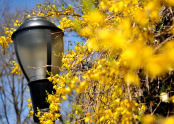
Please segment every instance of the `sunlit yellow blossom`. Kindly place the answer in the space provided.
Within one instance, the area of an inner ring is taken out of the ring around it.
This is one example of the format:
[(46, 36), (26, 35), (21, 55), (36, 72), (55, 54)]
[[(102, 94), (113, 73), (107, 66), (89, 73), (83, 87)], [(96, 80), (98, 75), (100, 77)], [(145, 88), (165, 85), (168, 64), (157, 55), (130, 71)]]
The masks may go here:
[(32, 103), (31, 103), (27, 105), (28, 108), (32, 108)]
[(27, 99), (27, 102), (31, 102), (31, 99)]
[(153, 124), (155, 120), (154, 116), (150, 115), (145, 115), (143, 118), (143, 124)]
[(55, 4), (51, 6), (54, 8), (57, 6)]
[(28, 115), (28, 117), (33, 117), (34, 111), (30, 111)]
[(90, 13), (89, 14), (84, 16), (84, 19), (88, 21), (89, 21), (90, 24), (95, 26), (99, 26), (99, 24), (101, 24), (104, 20), (104, 16), (98, 11), (94, 11)]
[(170, 5), (174, 6), (174, 1), (172, 0), (166, 0), (166, 2)]
[(21, 71), (19, 66), (18, 63), (17, 63), (14, 61), (13, 60), (14, 67), (12, 67), (12, 69), (11, 73), (16, 74), (21, 74)]
[(162, 124), (173, 124), (174, 122), (174, 116), (173, 116), (166, 118), (163, 122), (162, 120)]
[(136, 73), (129, 73), (125, 76), (125, 80), (128, 84), (132, 84), (130, 83), (137, 85), (141, 84), (140, 83), (139, 79)]

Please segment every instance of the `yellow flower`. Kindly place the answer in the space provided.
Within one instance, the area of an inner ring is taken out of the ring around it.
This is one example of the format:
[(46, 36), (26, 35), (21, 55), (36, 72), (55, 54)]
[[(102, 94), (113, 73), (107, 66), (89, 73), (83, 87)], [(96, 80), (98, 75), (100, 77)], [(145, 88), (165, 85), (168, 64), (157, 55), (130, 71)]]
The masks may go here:
[(27, 98), (27, 102), (31, 102), (31, 101), (30, 97), (28, 100)]
[(173, 124), (174, 122), (174, 116), (170, 116), (172, 117), (169, 117), (165, 119), (164, 120), (162, 124)]
[(27, 105), (28, 108), (32, 108), (32, 103), (30, 103), (28, 104)]
[(34, 111), (29, 111), (28, 117), (33, 117)]
[(12, 61), (12, 62), (14, 66), (13, 68), (12, 66), (12, 70), (11, 73), (16, 74), (21, 74), (21, 71), (19, 66), (18, 63), (17, 63), (14, 61)]
[(71, 92), (71, 91), (70, 87), (68, 87), (64, 89), (65, 94), (70, 94)]
[(86, 117), (84, 118), (85, 122), (89, 122), (90, 120), (90, 115), (92, 115), (88, 112), (87, 114), (86, 112)]
[(143, 118), (143, 124), (153, 124), (155, 120), (155, 118), (151, 115), (145, 115)]
[(20, 21), (17, 20), (14, 22), (18, 23)]
[(51, 6), (54, 8), (57, 6), (54, 4)]
[(135, 73), (130, 73), (126, 74), (125, 78), (125, 82), (129, 84), (132, 84), (130, 83), (137, 85), (141, 84), (140, 83), (138, 75)]
[(14, 23), (14, 27), (17, 27), (17, 23)]
[[(143, 26), (146, 26), (148, 23), (148, 17), (147, 13), (142, 10), (137, 10), (137, 11), (134, 15), (134, 19), (136, 22), (137, 23)], [(143, 18), (143, 22), (142, 20)]]
[(67, 96), (63, 96), (61, 97), (65, 100), (67, 100)]
[(89, 24), (97, 26), (99, 26), (99, 24), (101, 24), (104, 20), (104, 15), (101, 15), (103, 14), (98, 11), (93, 11), (91, 12), (87, 15), (85, 15), (83, 16), (85, 20), (89, 21)]
[(166, 0), (166, 1), (169, 5), (174, 6), (174, 1), (172, 0)]

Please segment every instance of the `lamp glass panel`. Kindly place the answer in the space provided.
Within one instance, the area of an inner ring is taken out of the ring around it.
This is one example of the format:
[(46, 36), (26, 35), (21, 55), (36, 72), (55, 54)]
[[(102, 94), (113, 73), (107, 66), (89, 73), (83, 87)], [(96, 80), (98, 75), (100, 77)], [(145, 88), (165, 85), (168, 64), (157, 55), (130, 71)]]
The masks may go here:
[(47, 43), (50, 39), (50, 30), (46, 29), (28, 29), (30, 30), (25, 30), (16, 35), (15, 41), (15, 45), (19, 58), (18, 58), (21, 64), (20, 66), (23, 66), (23, 70), (24, 70), (29, 79), (29, 81), (33, 81), (46, 78), (46, 68), (42, 66), (48, 65), (47, 64)]
[(62, 61), (62, 55), (64, 51), (63, 38), (63, 33), (57, 32), (52, 32), (51, 35), (52, 42), (51, 43), (51, 53), (52, 51), (51, 60), (51, 64), (53, 65), (51, 69), (51, 72), (54, 74), (58, 74), (60, 72), (59, 67), (61, 67)]

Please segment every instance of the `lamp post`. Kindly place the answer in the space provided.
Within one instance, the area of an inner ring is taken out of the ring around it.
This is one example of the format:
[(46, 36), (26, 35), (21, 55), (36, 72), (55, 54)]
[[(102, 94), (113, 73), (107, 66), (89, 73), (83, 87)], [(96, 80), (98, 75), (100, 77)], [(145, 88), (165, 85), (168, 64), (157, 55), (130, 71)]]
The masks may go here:
[(49, 105), (46, 100), (47, 95), (46, 90), (49, 94), (50, 93), (54, 92), (52, 83), (47, 80), (48, 75), (46, 71), (51, 72), (54, 74), (60, 73), (58, 68), (51, 68), (50, 64), (51, 65), (60, 67), (61, 65), (61, 57), (56, 57), (55, 54), (59, 55), (64, 51), (63, 42), (63, 36), (64, 34), (61, 29), (58, 28), (52, 23), (45, 18), (43, 17), (33, 16), (33, 17), (26, 19), (23, 23), (12, 35), (12, 40), (14, 41), (14, 45), (17, 58), (20, 67), (28, 82), (28, 87), (29, 85), (34, 112), (34, 120), (35, 122), (39, 122), (39, 120), (35, 115), (37, 112), (37, 108), (39, 108), (41, 112), (47, 112), (49, 109)]

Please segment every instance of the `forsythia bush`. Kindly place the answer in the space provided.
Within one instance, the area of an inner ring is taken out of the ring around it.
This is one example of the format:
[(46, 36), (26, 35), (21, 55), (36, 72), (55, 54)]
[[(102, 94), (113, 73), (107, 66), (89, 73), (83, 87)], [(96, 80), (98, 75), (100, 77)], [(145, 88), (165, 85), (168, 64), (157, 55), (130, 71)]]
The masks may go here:
[[(40, 117), (40, 122), (44, 124), (50, 124), (59, 119), (61, 114), (57, 112), (61, 109), (60, 104), (70, 96), (73, 97), (73, 101), (70, 107), (72, 110), (68, 117), (64, 121), (67, 123), (107, 123), (112, 124), (119, 123), (123, 124), (140, 123), (150, 124), (154, 123), (167, 124), (174, 124), (174, 117), (162, 118), (172, 115), (172, 104), (174, 100), (173, 93), (172, 95), (174, 60), (174, 44), (173, 35), (174, 31), (173, 18), (173, 8), (174, 4), (173, 0), (97, 0), (82, 0), (78, 6), (74, 7), (70, 5), (67, 7), (58, 8), (54, 5), (38, 5), (37, 9), (33, 10), (28, 16), (36, 15), (49, 17), (60, 20), (58, 27), (65, 31), (74, 31), (87, 40), (84, 46), (80, 42), (72, 49), (70, 49), (68, 53), (64, 55), (62, 61), (61, 74), (52, 75), (47, 79), (54, 84), (55, 94), (49, 94), (47, 100), (50, 104), (50, 111), (47, 113), (42, 113), (38, 110), (37, 116)], [(12, 42), (10, 39), (13, 29), (7, 29), (6, 36), (0, 36), (0, 44), (3, 51), (7, 51), (8, 44)], [(14, 26), (19, 26), (18, 21), (14, 22)], [(13, 73), (18, 73), (13, 70)]]

